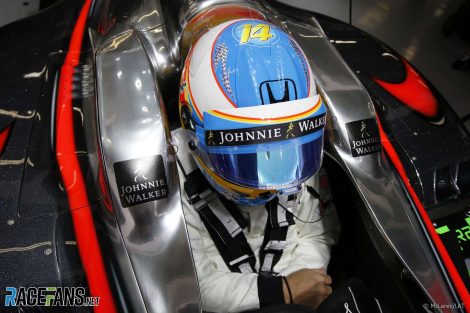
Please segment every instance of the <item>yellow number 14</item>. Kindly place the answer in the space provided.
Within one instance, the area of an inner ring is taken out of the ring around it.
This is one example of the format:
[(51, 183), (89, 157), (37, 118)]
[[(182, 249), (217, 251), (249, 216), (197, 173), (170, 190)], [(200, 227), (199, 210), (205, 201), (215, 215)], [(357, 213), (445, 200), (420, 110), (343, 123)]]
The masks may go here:
[(270, 26), (265, 24), (260, 24), (256, 25), (246, 24), (248, 25), (244, 25), (241, 37), (240, 43), (247, 43), (249, 40), (254, 39), (258, 39), (262, 41), (266, 41), (267, 40), (273, 36), (270, 32)]

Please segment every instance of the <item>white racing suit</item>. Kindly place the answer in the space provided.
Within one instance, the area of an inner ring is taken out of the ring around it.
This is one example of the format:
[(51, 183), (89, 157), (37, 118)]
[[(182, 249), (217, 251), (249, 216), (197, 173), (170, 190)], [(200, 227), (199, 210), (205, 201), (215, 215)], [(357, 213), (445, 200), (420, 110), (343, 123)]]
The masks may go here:
[[(258, 273), (250, 273), (244, 274), (230, 271), (216, 247), (199, 215), (191, 204), (187, 200), (182, 190), (183, 207), (192, 251), (200, 287), (204, 312), (238, 312), (260, 308), (260, 303), (258, 285)], [(331, 197), (328, 188), (320, 188), (320, 174), (317, 174), (302, 184), (302, 191), (299, 204), (293, 213), (296, 218), (295, 223), (288, 228), (286, 240), (287, 244), (280, 259), (273, 269), (280, 276), (286, 276), (293, 272), (305, 268), (312, 269), (327, 268), (330, 258), (331, 246), (337, 242), (340, 232), (339, 223), (334, 206), (331, 201), (326, 205), (323, 217), (319, 213), (319, 200), (306, 190), (307, 184), (320, 192), (320, 197)], [(268, 213), (264, 205), (256, 206), (245, 206), (237, 206), (249, 225), (243, 231), (248, 243), (256, 256), (256, 271), (260, 269), (259, 258), (260, 248), (263, 242)], [(173, 135), (174, 140), (178, 147), (178, 156), (180, 161), (195, 163), (190, 156), (182, 155), (188, 152), (183, 142)], [(185, 179), (180, 169), (180, 180), (183, 184)], [(280, 304), (285, 300), (280, 299)], [(328, 180), (325, 176), (322, 180)], [(314, 222), (307, 223), (301, 221)]]

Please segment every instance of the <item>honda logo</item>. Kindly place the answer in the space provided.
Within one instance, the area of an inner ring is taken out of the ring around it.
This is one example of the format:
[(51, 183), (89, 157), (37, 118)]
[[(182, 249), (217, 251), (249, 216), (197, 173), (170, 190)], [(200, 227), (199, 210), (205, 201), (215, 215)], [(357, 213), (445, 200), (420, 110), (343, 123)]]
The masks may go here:
[(297, 92), (295, 84), (292, 79), (282, 79), (278, 80), (271, 80), (262, 82), (260, 86), (260, 92), (262, 104), (268, 104), (288, 101), (297, 99)]

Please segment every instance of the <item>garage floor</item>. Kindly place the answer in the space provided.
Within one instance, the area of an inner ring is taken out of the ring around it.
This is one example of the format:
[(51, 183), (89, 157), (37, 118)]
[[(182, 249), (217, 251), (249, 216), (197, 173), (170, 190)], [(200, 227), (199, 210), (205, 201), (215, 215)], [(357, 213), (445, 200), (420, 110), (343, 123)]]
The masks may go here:
[[(470, 70), (462, 71), (455, 70), (450, 66), (470, 48), (470, 44), (464, 41), (455, 33), (448, 37), (443, 36), (442, 28), (446, 19), (457, 10), (464, 0), (352, 0), (352, 15), (349, 15), (349, 0), (282, 0), (289, 4), (328, 15), (344, 21), (351, 21), (353, 25), (377, 37), (396, 50), (423, 72), (426, 77), (438, 88), (460, 117), (470, 114)], [(40, 0), (0, 0), (0, 26), (7, 24), (35, 13), (39, 10)], [(470, 119), (465, 124), (470, 130)]]

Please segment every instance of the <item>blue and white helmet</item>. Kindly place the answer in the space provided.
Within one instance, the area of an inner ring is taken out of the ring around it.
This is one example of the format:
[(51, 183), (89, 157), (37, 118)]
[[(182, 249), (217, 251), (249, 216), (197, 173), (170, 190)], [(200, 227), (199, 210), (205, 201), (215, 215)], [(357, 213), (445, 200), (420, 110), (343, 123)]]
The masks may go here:
[(262, 20), (240, 19), (218, 25), (200, 37), (191, 48), (185, 63), (180, 86), (180, 115), (183, 127), (190, 130), (193, 152), (198, 165), (213, 187), (221, 194), (239, 204), (254, 205), (265, 203), (277, 195), (296, 193), (300, 190), (300, 184), (316, 173), (321, 165), (323, 146), (323, 130), (326, 120), (326, 110), (321, 98), (317, 93), (312, 72), (304, 54), (296, 42), (279, 27)]

